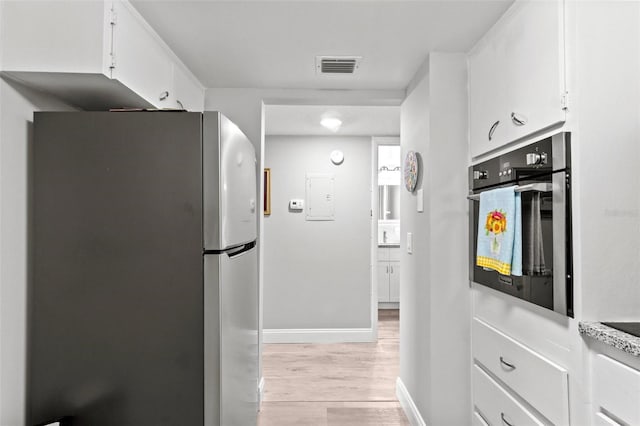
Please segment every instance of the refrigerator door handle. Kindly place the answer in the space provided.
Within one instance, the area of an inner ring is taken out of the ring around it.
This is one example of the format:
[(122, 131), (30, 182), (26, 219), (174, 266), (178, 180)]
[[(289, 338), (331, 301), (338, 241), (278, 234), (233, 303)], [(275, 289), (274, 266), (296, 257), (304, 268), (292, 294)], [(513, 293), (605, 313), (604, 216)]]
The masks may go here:
[(252, 249), (256, 246), (256, 243), (257, 242), (253, 241), (238, 247), (236, 247), (226, 250), (226, 254), (230, 257), (228, 258), (233, 258), (239, 256), (248, 251)]
[(205, 250), (203, 255), (215, 255), (226, 254), (229, 258), (233, 258), (239, 256), (248, 251), (252, 249), (256, 246), (256, 242), (253, 241), (248, 243), (223, 250)]

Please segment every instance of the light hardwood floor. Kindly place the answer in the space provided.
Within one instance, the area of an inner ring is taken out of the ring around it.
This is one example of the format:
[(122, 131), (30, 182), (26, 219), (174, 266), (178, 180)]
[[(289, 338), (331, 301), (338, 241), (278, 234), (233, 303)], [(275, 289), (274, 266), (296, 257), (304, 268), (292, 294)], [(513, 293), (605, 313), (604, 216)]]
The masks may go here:
[(262, 426), (291, 426), (295, 425), (324, 426), (388, 426), (409, 425), (395, 395), (395, 384), (399, 371), (399, 314), (397, 310), (379, 310), (378, 343), (318, 344), (266, 344), (263, 351), (263, 373), (265, 380), (265, 393), (258, 424)]

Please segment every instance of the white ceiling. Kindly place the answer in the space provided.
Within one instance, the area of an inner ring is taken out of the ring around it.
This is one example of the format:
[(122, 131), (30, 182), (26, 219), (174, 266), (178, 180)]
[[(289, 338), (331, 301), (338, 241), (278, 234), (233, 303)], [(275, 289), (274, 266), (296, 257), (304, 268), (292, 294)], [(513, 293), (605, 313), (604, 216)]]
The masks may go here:
[[(281, 105), (267, 105), (265, 109), (265, 135), (297, 135), (358, 136), (397, 136), (400, 132), (400, 107), (388, 106), (383, 107), (369, 106), (303, 106)], [(340, 118), (343, 123), (340, 129), (335, 133), (321, 126), (320, 121), (324, 114)]]
[[(364, 0), (291, 0), (287, 1), (203, 0), (198, 1), (176, 0), (131, 0), (135, 7), (206, 87), (379, 90), (403, 90), (430, 51), (453, 52), (467, 52), (514, 0), (415, 0), (411, 1), (397, 0), (368, 1)], [(363, 57), (360, 69), (354, 76), (317, 76), (315, 70), (315, 55), (358, 55)]]

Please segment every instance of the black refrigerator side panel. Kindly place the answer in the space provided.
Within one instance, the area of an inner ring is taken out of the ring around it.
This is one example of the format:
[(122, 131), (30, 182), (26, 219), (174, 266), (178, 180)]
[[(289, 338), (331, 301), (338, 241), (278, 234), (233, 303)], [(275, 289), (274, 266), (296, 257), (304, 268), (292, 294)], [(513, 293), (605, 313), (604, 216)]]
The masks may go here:
[(73, 426), (203, 425), (203, 391), (203, 314), (201, 114), (172, 112), (134, 113), (75, 113), (36, 113), (34, 123), (33, 218), (33, 275), (29, 296), (27, 413), (30, 425), (68, 416)]

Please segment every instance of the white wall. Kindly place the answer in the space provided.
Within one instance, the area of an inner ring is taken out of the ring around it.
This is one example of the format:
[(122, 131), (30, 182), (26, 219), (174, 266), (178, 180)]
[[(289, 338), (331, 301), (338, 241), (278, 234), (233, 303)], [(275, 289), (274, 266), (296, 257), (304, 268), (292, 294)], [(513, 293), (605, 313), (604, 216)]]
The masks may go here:
[(26, 312), (28, 277), (29, 196), (29, 169), (32, 141), (32, 128), (33, 112), (41, 110), (70, 110), (70, 107), (49, 96), (18, 85), (0, 78), (0, 233), (1, 237), (0, 254), (0, 425), (24, 425), (26, 338)]
[[(332, 329), (371, 328), (371, 320), (370, 233), (371, 219), (371, 137), (267, 136), (265, 143), (265, 167), (271, 168), (271, 215), (264, 218), (263, 258), (264, 262), (264, 329)], [(292, 212), (287, 208), (291, 198), (305, 199), (305, 173), (327, 173), (335, 176), (335, 221), (305, 221), (306, 206), (304, 212)], [(328, 156), (335, 149), (342, 150), (345, 158), (341, 165), (333, 165)]]
[[(429, 382), (429, 368), (431, 361), (430, 293), (429, 266), (431, 232), (429, 217), (424, 213), (416, 213), (416, 196), (403, 189), (401, 193), (401, 267), (400, 304), (402, 308), (400, 312), (400, 376), (424, 420), (429, 417), (431, 390)], [(422, 177), (418, 182), (416, 190), (421, 189), (426, 190), (425, 169), (430, 136), (430, 89), (428, 75), (430, 62), (428, 59), (418, 72), (408, 90), (407, 97), (401, 107), (401, 126), (400, 135), (403, 160), (410, 149), (422, 155)], [(406, 254), (406, 232), (413, 233), (413, 254)], [(424, 196), (425, 210), (429, 210), (429, 193)]]
[[(470, 424), (470, 300), (468, 280), (468, 234), (467, 171), (468, 150), (467, 137), (467, 93), (466, 54), (431, 53), (427, 61), (415, 76), (401, 111), (401, 141), (403, 158), (410, 149), (420, 153), (422, 160), (422, 174), (417, 189), (423, 188), (425, 202), (423, 214), (416, 211), (416, 195), (403, 190), (401, 200), (401, 244), (402, 254), (400, 340), (400, 377), (426, 424), (438, 425), (457, 425)], [(406, 232), (413, 233), (413, 255), (406, 252)]]
[[(433, 387), (432, 408), (429, 423), (436, 425), (461, 424), (469, 421), (470, 414), (459, 408), (470, 406), (470, 369), (469, 362), (470, 340), (470, 295), (468, 281), (468, 201), (466, 197), (468, 193), (467, 167), (465, 161), (469, 154), (467, 142), (468, 115), (466, 82), (467, 78), (466, 55), (434, 53), (430, 54), (431, 124), (429, 157), (424, 166), (429, 169), (429, 210), (431, 234), (430, 272), (431, 298), (432, 307), (430, 324), (431, 328), (432, 359), (430, 379)], [(451, 369), (441, 368), (447, 364)]]

